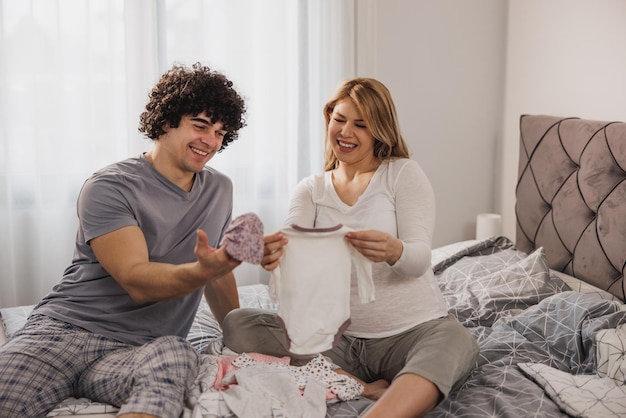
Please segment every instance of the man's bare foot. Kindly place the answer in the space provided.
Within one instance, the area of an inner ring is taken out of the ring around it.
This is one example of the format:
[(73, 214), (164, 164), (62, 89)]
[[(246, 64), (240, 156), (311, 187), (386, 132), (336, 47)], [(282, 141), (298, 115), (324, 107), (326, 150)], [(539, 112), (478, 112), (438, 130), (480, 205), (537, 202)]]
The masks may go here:
[(380, 398), (390, 385), (390, 383), (384, 379), (380, 379), (370, 383), (363, 384), (364, 390), (362, 396), (372, 400), (377, 400)]

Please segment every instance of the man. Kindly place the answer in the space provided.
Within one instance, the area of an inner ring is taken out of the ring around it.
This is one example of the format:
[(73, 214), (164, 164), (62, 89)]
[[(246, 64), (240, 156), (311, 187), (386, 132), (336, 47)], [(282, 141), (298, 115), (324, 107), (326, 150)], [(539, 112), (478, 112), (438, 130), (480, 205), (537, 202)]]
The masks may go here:
[(193, 347), (185, 340), (203, 292), (212, 311), (220, 323), (228, 311), (239, 306), (233, 269), (240, 263), (218, 247), (232, 214), (232, 183), (225, 175), (205, 166), (210, 159), (238, 137), (238, 131), (245, 126), (245, 103), (226, 76), (197, 63), (190, 68), (177, 65), (164, 74), (153, 89), (140, 120), (140, 131), (154, 142), (152, 150), (142, 155), (113, 164), (93, 174), (84, 184), (77, 202), (79, 222), (73, 259), (62, 279), (35, 308), (24, 328), (0, 350), (0, 417), (43, 417), (66, 397), (82, 397), (119, 406), (123, 417), (177, 417), (182, 413), (185, 391), (195, 380), (199, 359)]

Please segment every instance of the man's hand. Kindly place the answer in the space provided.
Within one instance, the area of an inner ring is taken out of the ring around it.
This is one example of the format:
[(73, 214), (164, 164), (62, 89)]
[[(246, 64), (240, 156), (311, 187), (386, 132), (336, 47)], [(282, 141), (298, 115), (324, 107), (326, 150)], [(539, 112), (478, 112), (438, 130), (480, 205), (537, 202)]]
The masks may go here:
[(229, 272), (240, 264), (242, 263), (230, 256), (224, 247), (217, 249), (210, 246), (209, 247), (207, 234), (203, 230), (198, 230), (196, 244), (194, 251), (194, 253), (201, 267), (207, 269), (207, 274), (213, 276), (220, 277)]

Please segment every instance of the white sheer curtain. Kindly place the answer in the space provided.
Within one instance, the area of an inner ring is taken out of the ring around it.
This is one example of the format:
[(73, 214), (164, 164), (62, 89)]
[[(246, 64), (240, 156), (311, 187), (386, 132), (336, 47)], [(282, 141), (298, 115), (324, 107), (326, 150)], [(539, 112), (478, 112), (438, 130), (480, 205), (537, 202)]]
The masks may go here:
[[(354, 0), (25, 0), (0, 0), (0, 307), (36, 303), (59, 280), (72, 255), (76, 223), (75, 199), (85, 178), (104, 165), (148, 150), (152, 144), (137, 133), (138, 118), (149, 92), (157, 77), (174, 63), (191, 64), (198, 61), (225, 73), (236, 85), (248, 102), (248, 126), (241, 131), (240, 139), (209, 163), (232, 177), (235, 187), (235, 216), (249, 211), (259, 214), (269, 232), (281, 226), (287, 207), (289, 194), (299, 179), (322, 168), (323, 104), (341, 80), (354, 75)], [(240, 284), (265, 280), (259, 268), (244, 265), (236, 270)]]

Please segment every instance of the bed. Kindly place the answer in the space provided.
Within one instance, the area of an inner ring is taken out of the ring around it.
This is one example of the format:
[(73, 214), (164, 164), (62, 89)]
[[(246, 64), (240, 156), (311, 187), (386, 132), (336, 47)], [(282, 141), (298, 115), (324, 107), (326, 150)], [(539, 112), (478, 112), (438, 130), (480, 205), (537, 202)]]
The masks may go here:
[[(520, 152), (515, 212), (517, 228), (515, 242), (504, 236), (458, 242), (432, 250), (432, 266), (450, 311), (470, 330), (479, 343), (480, 353), (474, 370), (464, 383), (427, 416), (432, 417), (517, 417), (524, 416), (557, 417), (626, 417), (626, 289), (624, 281), (626, 258), (626, 159), (626, 124), (542, 115), (521, 115), (520, 120)], [(233, 385), (215, 389), (221, 360), (228, 359), (241, 368), (263, 366), (258, 358), (242, 358), (223, 346), (219, 327), (204, 302), (200, 306), (188, 338), (202, 354), (203, 366), (189, 397), (183, 416), (197, 418), (234, 416), (223, 396)], [(341, 388), (327, 393), (323, 417), (356, 417), (371, 404), (369, 400), (341, 392)], [(89, 415), (94, 418), (114, 416), (116, 408), (82, 399), (70, 399), (54, 411), (51, 416)], [(275, 309), (266, 285), (258, 284), (239, 287), (241, 306)], [(22, 324), (32, 307), (0, 308), (0, 344)]]

